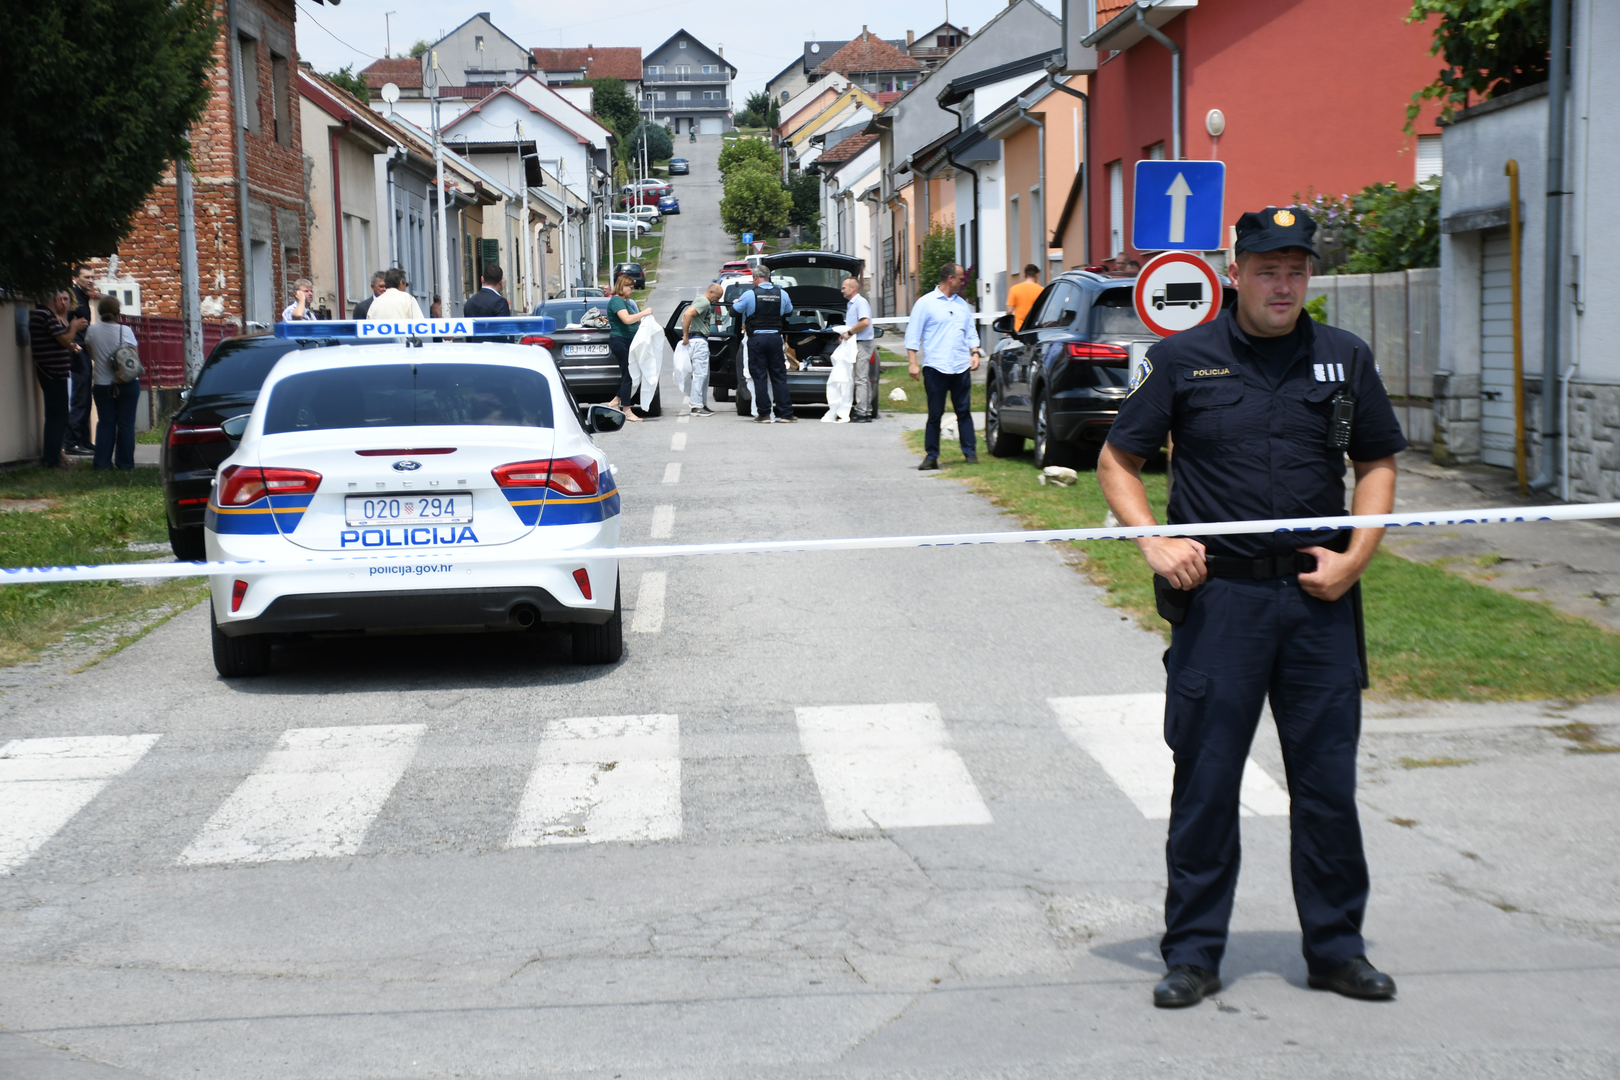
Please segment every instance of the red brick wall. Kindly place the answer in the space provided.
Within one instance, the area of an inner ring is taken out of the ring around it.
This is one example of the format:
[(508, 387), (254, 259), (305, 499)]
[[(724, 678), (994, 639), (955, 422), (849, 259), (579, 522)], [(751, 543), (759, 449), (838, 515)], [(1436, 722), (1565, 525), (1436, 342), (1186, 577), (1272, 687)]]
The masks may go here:
[[(207, 318), (242, 324), (246, 310), (236, 174), (235, 109), (231, 93), (231, 45), (228, 28), (223, 29), (216, 47), (210, 100), (201, 121), (192, 128), (194, 199), (200, 292)], [(261, 114), (259, 133), (245, 132), (249, 188), (252, 199), (271, 208), (274, 275), (272, 298), (276, 313), (288, 300), (293, 279), (307, 274), (308, 214), (296, 75), (297, 62), (294, 0), (255, 0), (265, 19), (283, 26), (294, 44), (289, 59), (290, 147), (276, 141), (271, 58), (267, 41), (257, 50), (258, 72), (244, 72), (244, 78), (258, 78)], [(119, 276), (132, 276), (141, 284), (143, 315), (170, 316), (180, 315), (180, 260), (175, 178), (171, 168), (135, 219), (130, 235), (118, 247)], [(299, 234), (284, 266), (278, 209), (297, 212)], [(224, 1), (220, 0), (216, 12), (224, 28), (226, 14)], [(214, 315), (212, 300), (222, 305), (222, 313)], [(99, 273), (106, 260), (94, 260)]]

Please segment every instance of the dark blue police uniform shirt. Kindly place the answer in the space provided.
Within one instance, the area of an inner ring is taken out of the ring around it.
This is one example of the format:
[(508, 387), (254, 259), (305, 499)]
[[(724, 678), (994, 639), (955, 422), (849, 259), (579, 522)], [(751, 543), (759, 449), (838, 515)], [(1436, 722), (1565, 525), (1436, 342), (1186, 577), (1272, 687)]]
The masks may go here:
[[(1348, 457), (1363, 463), (1391, 456), (1407, 446), (1367, 344), (1356, 336), (1301, 315), (1303, 330), (1299, 351), (1278, 380), (1227, 309), (1210, 322), (1166, 338), (1147, 350), (1147, 369), (1122, 406), (1107, 441), (1130, 455), (1152, 457), (1173, 435), (1173, 474), (1168, 524), (1346, 515), (1344, 452), (1325, 448), (1332, 396), (1350, 378), (1354, 356), (1356, 409)], [(1310, 545), (1343, 546), (1332, 542), (1347, 536), (1345, 529), (1200, 538), (1211, 554), (1246, 557), (1280, 554)]]

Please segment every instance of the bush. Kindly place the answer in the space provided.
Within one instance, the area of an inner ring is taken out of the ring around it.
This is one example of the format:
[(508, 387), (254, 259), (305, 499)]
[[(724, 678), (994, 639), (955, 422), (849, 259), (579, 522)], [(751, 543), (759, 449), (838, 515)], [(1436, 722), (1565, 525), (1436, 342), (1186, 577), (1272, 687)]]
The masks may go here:
[(759, 237), (773, 236), (788, 223), (792, 207), (792, 198), (773, 173), (757, 165), (736, 169), (724, 179), (724, 194), (720, 205), (723, 227), (735, 236), (749, 231)]
[(1421, 23), (1437, 13), (1440, 17), (1434, 27), (1431, 54), (1442, 54), (1446, 65), (1431, 84), (1414, 93), (1407, 111), (1406, 133), (1414, 134), (1413, 124), (1424, 100), (1443, 99), (1443, 117), (1449, 120), (1457, 108), (1468, 105), (1470, 95), (1485, 98), (1547, 81), (1550, 38), (1550, 3), (1546, 0), (1414, 0), (1406, 21)]
[(781, 160), (777, 151), (764, 140), (756, 138), (739, 138), (726, 144), (718, 157), (718, 165), (724, 177), (739, 167), (752, 163), (766, 166), (773, 174), (779, 174), (781, 167)]
[(1440, 179), (1431, 177), (1429, 184), (1402, 189), (1391, 183), (1372, 184), (1356, 195), (1336, 198), (1319, 196), (1300, 205), (1315, 219), (1322, 230), (1322, 242), (1318, 245), (1330, 272), (1352, 274), (1388, 272), (1439, 265), (1439, 230)]
[(348, 92), (362, 102), (367, 104), (370, 100), (370, 91), (364, 79), (353, 71), (353, 65), (349, 64), (334, 72), (326, 73), (324, 78)]

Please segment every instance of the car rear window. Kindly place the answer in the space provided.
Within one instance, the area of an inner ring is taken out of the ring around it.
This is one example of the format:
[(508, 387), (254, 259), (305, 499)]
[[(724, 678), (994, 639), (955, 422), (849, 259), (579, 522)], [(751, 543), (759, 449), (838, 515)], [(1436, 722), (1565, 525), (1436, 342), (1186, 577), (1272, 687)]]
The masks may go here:
[(207, 398), (253, 395), (260, 390), (271, 369), (282, 356), (298, 347), (295, 341), (266, 338), (256, 341), (222, 342), (202, 370), (190, 398), (191, 402)]
[(290, 376), (276, 384), (265, 414), (264, 434), (337, 429), (447, 425), (553, 427), (551, 393), (546, 378), (536, 370), (498, 365), (444, 364), (401, 364), (329, 369)]
[(1111, 288), (1101, 291), (1092, 301), (1092, 332), (1094, 336), (1102, 335), (1148, 337), (1155, 336), (1142, 321), (1135, 310), (1132, 288)]

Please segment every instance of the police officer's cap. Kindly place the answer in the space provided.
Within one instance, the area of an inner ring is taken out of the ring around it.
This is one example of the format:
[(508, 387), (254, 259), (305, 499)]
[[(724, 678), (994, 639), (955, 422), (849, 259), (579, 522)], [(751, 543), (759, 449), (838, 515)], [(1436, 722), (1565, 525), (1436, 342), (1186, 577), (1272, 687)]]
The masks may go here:
[(1299, 247), (1313, 255), (1317, 254), (1312, 245), (1312, 237), (1317, 227), (1313, 219), (1301, 209), (1268, 207), (1264, 211), (1243, 213), (1236, 225), (1235, 254), (1248, 252), (1259, 253)]

